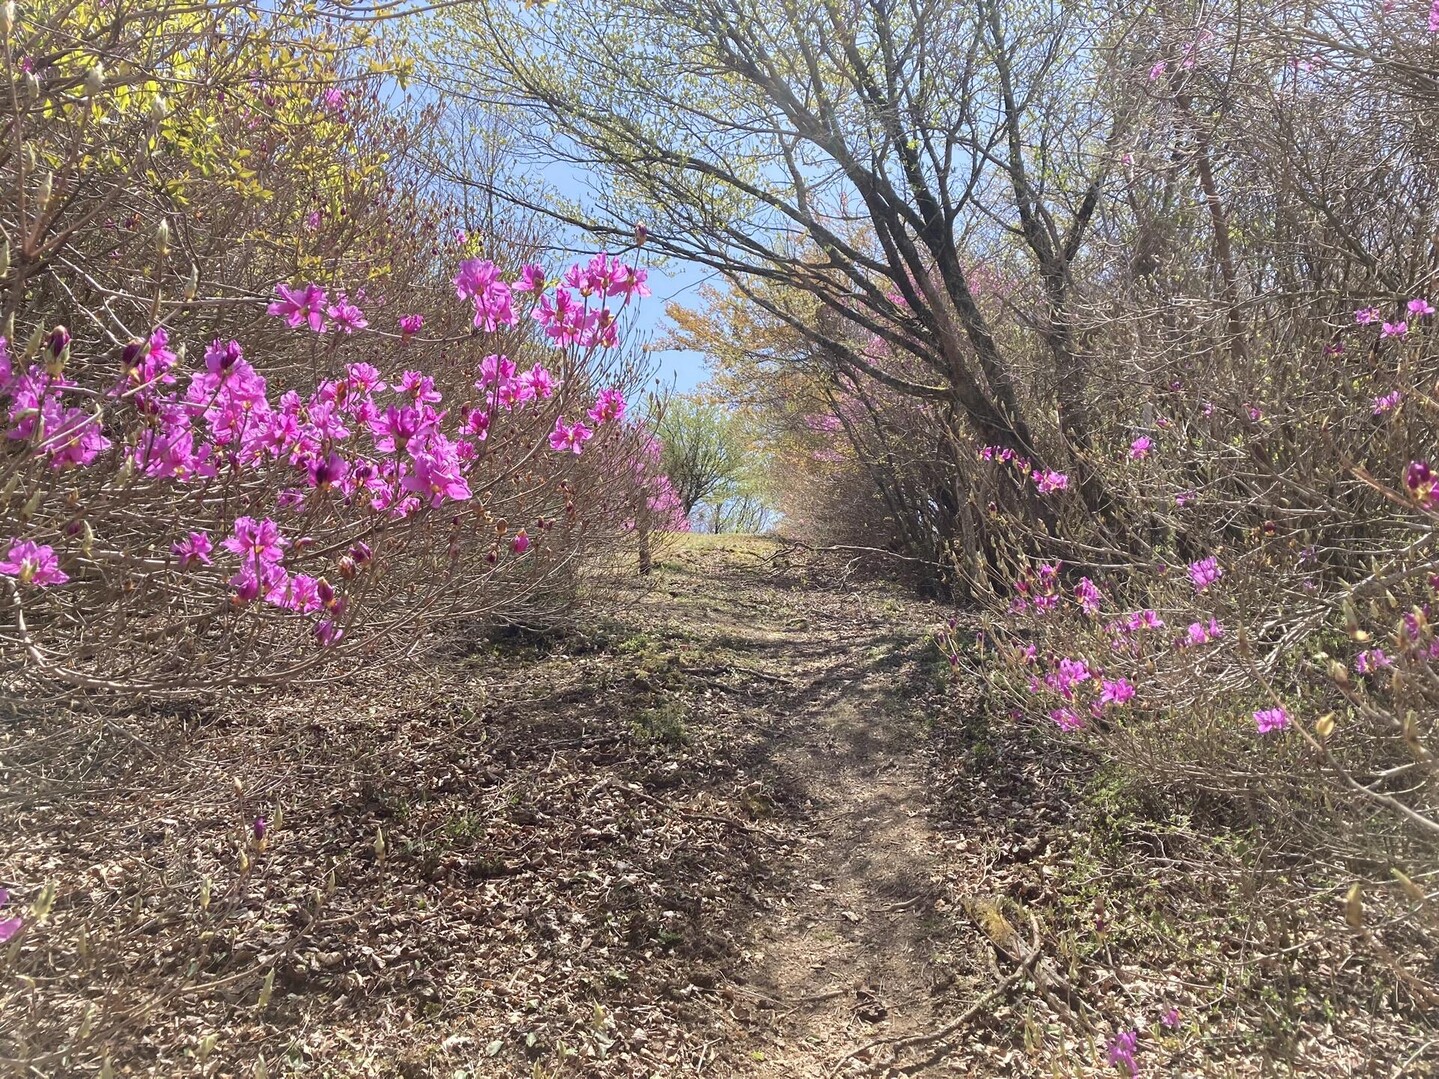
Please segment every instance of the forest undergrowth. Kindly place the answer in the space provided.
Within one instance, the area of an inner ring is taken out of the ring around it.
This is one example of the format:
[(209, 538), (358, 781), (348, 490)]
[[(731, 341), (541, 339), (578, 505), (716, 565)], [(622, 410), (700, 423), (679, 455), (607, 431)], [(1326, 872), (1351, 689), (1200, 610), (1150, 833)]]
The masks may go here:
[(0, 1017), (0, 1044), (48, 1074), (91, 1074), (108, 1058), (113, 1074), (495, 1076), (1112, 1075), (1114, 1037), (1133, 1031), (1136, 1060), (1146, 1074), (1430, 1075), (1438, 1059), (1427, 985), (1403, 980), (1359, 936), (1285, 887), (1285, 862), (1234, 823), (1187, 816), (1057, 740), (987, 714), (979, 692), (953, 689), (949, 664), (929, 634), (944, 611), (770, 539), (687, 536), (660, 558), (654, 588), (618, 616), (571, 635), (440, 633), (413, 667), (341, 687), (239, 696), (208, 712), (5, 717), (0, 820), (30, 841), (13, 859), (23, 878), (57, 882), (46, 938), (49, 971)]

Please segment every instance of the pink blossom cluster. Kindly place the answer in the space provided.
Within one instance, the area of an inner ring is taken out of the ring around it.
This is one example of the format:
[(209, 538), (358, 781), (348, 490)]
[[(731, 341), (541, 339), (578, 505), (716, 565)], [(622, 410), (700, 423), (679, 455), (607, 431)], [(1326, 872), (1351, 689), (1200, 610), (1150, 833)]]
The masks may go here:
[[(38, 361), (22, 372), (13, 371), (7, 343), (0, 337), (0, 404), (9, 414), (8, 439), (31, 444), (33, 455), (58, 469), (88, 466), (107, 450), (117, 454), (117, 465), (150, 477), (187, 485), (248, 473), (262, 473), (278, 481), (277, 509), (295, 511), (325, 499), (393, 520), (472, 498), (470, 475), (493, 419), (556, 395), (560, 383), (541, 363), (521, 372), (505, 355), (486, 355), (476, 374), (484, 405), (451, 417), (433, 377), (413, 369), (388, 380), (369, 363), (353, 363), (306, 394), (291, 389), (274, 396), (237, 341), (214, 340), (205, 351), (202, 366), (184, 375), (164, 327), (123, 349), (120, 380), (104, 395), (87, 397), (64, 373), (71, 336), (59, 326), (44, 341)], [(321, 616), (314, 633), (326, 645), (338, 640), (345, 600), (326, 579), (292, 571), (286, 559), (310, 543), (286, 537), (271, 514), (237, 516), (221, 546), (236, 561), (229, 582), (234, 604), (260, 601), (301, 614)], [(365, 316), (341, 294), (333, 304), (319, 285), (281, 285), (267, 311), (296, 329), (353, 331), (367, 327)], [(477, 326), (513, 324), (512, 290), (491, 263), (468, 260), (455, 278), (457, 294), (475, 302)], [(53, 547), (25, 538), (13, 538), (0, 562), (0, 574), (30, 588), (64, 584), (70, 579)], [(627, 405), (619, 389), (600, 391), (588, 412), (590, 424), (557, 422), (549, 442), (556, 451), (579, 454), (600, 425), (622, 423)], [(587, 269), (573, 268), (570, 277), (629, 295), (643, 291), (644, 274), (598, 256)], [(170, 545), (180, 570), (214, 564), (215, 542), (207, 531), (191, 531)], [(368, 546), (358, 541), (338, 561), (338, 576), (351, 580), (371, 560)], [(66, 394), (99, 402), (92, 408), (66, 407)], [(422, 315), (401, 318), (403, 333), (419, 332)], [(526, 283), (543, 285), (543, 272), (527, 267)], [(529, 547), (528, 535), (511, 542), (517, 555)]]
[[(46, 459), (57, 469), (88, 466), (111, 445), (110, 440), (103, 434), (101, 410), (64, 404), (64, 395), (77, 385), (63, 374), (71, 337), (64, 327), (56, 327), (47, 338), (42, 351), (43, 363), (32, 363), (22, 371), (14, 369), (7, 340), (0, 336), (0, 400), (7, 409), (9, 425), (4, 433), (6, 439), (16, 442), (31, 442), (35, 456)], [(167, 351), (165, 333), (161, 329), (150, 339), (159, 364), (164, 356), (172, 363), (175, 355)]]
[(1136, 696), (1135, 686), (1124, 677), (1111, 678), (1091, 669), (1087, 661), (1081, 658), (1059, 657), (1044, 676), (1030, 676), (1028, 687), (1031, 694), (1046, 692), (1060, 699), (1064, 703), (1049, 711), (1049, 716), (1062, 730), (1069, 731), (1078, 729), (1084, 724), (1079, 709), (1083, 708), (1087, 699), (1087, 711), (1094, 718), (1099, 718), (1107, 707), (1129, 705)]
[(1355, 325), (1364, 326), (1379, 324), (1381, 338), (1398, 338), (1407, 335), (1411, 329), (1410, 319), (1426, 319), (1434, 315), (1436, 308), (1424, 297), (1414, 297), (1407, 302), (1404, 309), (1408, 317), (1396, 316), (1392, 321), (1387, 318), (1378, 306), (1370, 305), (1355, 309), (1353, 316)]
[(1398, 391), (1393, 391), (1387, 394), (1376, 396), (1372, 403), (1372, 410), (1374, 415), (1381, 415), (1398, 407), (1402, 400), (1402, 393)]
[[(550, 294), (542, 295), (532, 312), (532, 317), (543, 326), (546, 334), (561, 347), (578, 346), (582, 348), (613, 347), (618, 344), (617, 312), (602, 302), (606, 298), (620, 297), (623, 304), (649, 295), (646, 270), (625, 265), (604, 253), (596, 254), (585, 267), (575, 263), (563, 276), (561, 285)], [(543, 284), (543, 274), (528, 266), (520, 282), (528, 289), (538, 290)]]
[[(691, 524), (684, 511), (682, 502), (661, 465), (662, 444), (658, 438), (651, 436), (646, 438), (632, 462), (633, 481), (637, 489), (644, 492), (645, 508), (650, 516), (649, 527), (660, 531), (691, 532)], [(632, 520), (626, 527), (633, 529), (636, 525)]]
[(1069, 480), (1067, 475), (1053, 470), (1032, 468), (1029, 459), (1006, 447), (987, 445), (979, 449), (979, 459), (986, 461), (996, 461), (1011, 465), (1034, 482), (1039, 493), (1046, 494), (1067, 489)]
[(1034, 574), (1027, 573), (1016, 580), (1013, 586), (1016, 594), (1010, 605), (1010, 613), (1021, 613), (1031, 608), (1038, 614), (1054, 610), (1058, 605), (1060, 597), (1058, 591), (1058, 565), (1054, 563), (1041, 563)]
[(1211, 617), (1207, 623), (1197, 621), (1189, 625), (1185, 635), (1176, 642), (1176, 647), (1190, 647), (1199, 646), (1223, 638), (1225, 634), (1225, 628), (1221, 623)]
[(1286, 728), (1289, 723), (1289, 717), (1287, 711), (1282, 707), (1273, 707), (1268, 709), (1256, 710), (1253, 714), (1253, 719), (1260, 734), (1266, 734)]
[(838, 429), (841, 425), (840, 419), (834, 415), (811, 414), (804, 417), (805, 426), (810, 430), (816, 432), (832, 432)]
[(363, 313), (342, 291), (332, 303), (326, 291), (312, 282), (302, 287), (281, 283), (276, 288), (278, 299), (270, 303), (266, 311), (272, 316), (284, 318), (289, 326), (296, 329), (306, 326), (315, 333), (324, 333), (330, 329), (351, 333), (358, 329), (365, 329), (369, 324)]
[(32, 541), (15, 539), (11, 542), (4, 560), (0, 562), (0, 575), (16, 578), (23, 585), (42, 587), (64, 583), (70, 579), (60, 568), (58, 558), (51, 546), (37, 544)]
[[(0, 918), (0, 944), (7, 942), (23, 927), (23, 919), (19, 917)], [(8, 905), (10, 897), (8, 890), (0, 887), (0, 909)]]
[(1413, 460), (1407, 466), (1404, 478), (1405, 485), (1410, 495), (1418, 505), (1426, 509), (1439, 508), (1439, 483), (1439, 476), (1434, 473), (1427, 461)]
[(1196, 592), (1204, 592), (1224, 574), (1215, 557), (1211, 556), (1204, 559), (1196, 561), (1188, 567), (1188, 574)]
[(1360, 652), (1355, 658), (1354, 669), (1359, 675), (1368, 675), (1376, 673), (1380, 670), (1392, 668), (1394, 662), (1380, 647)]
[(1085, 614), (1089, 616), (1096, 616), (1104, 596), (1088, 577), (1082, 577), (1074, 589), (1075, 599)]

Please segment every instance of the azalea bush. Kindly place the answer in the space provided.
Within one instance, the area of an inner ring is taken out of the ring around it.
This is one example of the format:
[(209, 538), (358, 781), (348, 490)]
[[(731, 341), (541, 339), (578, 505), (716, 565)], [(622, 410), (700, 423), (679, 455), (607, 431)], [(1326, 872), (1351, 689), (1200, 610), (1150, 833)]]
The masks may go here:
[[(819, 183), (795, 185), (743, 204), (761, 222), (779, 197), (804, 236), (776, 227), (774, 253), (755, 253), (677, 215), (669, 243), (725, 249), (735, 285), (684, 324), (690, 339), (721, 356), (723, 384), (785, 434), (814, 479), (785, 509), (802, 508), (831, 536), (901, 551), (947, 597), (980, 614), (978, 633), (962, 612), (938, 634), (964, 696), (978, 683), (989, 721), (1064, 746), (1164, 821), (1185, 820), (1213, 846), (1193, 863), (1229, 875), (1226, 883), (1277, 915), (1261, 942), (1227, 922), (1269, 964), (1364, 953), (1412, 1016), (1432, 1002), (1439, 794), (1435, 786), (1435, 493), (1439, 279), (1432, 204), (1439, 162), (1419, 120), (1434, 108), (1439, 20), (1423, 6), (1376, 3), (1346, 9), (1164, 5), (1143, 11), (982, 3), (968, 64), (928, 72), (920, 48), (845, 52), (849, 82), (816, 65), (801, 72), (739, 64), (722, 40), (710, 54), (750, 82), (754, 111), (833, 168), (826, 178), (842, 192), (825, 205)], [(972, 79), (1001, 99), (982, 123), (930, 88), (941, 78)], [(781, 25), (801, 52), (817, 34), (848, 42), (842, 26)], [(875, 39), (908, 41), (911, 30), (874, 9)], [(842, 117), (810, 120), (805, 101), (847, 101)], [(926, 44), (969, 9), (946, 9), (925, 27)], [(875, 144), (906, 164), (892, 173), (869, 165)], [(869, 86), (897, 95), (892, 110), (878, 105)], [(1123, 1040), (1112, 1063), (1134, 1062), (1134, 1045)], [(974, 169), (945, 166), (980, 148)], [(723, 161), (694, 176), (705, 185)]]
[(648, 294), (643, 268), (603, 254), (552, 274), (514, 250), (504, 270), (404, 155), (427, 111), (398, 112), (381, 102), (380, 76), (403, 77), (404, 66), (366, 32), (285, 7), (254, 21), (233, 10), (123, 4), (32, 23), (5, 8), (6, 64), (25, 103), (13, 119), (21, 151), (4, 157), (5, 331), (0, 346), (0, 407), (6, 412), (0, 574), (7, 614), (0, 635), (0, 676), (24, 695), (90, 690), (198, 697), (232, 684), (285, 683), (395, 658), (415, 642), (415, 628), (465, 616), (545, 618), (575, 603), (575, 564), (618, 544), (652, 498), (663, 516), (665, 494), (646, 435), (625, 412), (645, 373), (618, 347), (625, 306)]
[[(1092, 758), (1163, 813), (1180, 813), (1249, 844), (1251, 868), (1281, 866), (1284, 879), (1266, 881), (1265, 908), (1292, 910), (1315, 949), (1293, 945), (1278, 927), (1256, 943), (1256, 954), (1317, 956), (1347, 946), (1389, 969), (1401, 1000), (1425, 1001), (1433, 974), (1417, 957), (1432, 953), (1439, 841), (1434, 606), (1439, 589), (1434, 483), (1439, 377), (1433, 258), (1409, 243), (1429, 214), (1421, 203), (1435, 164), (1429, 146), (1415, 143), (1404, 187), (1386, 187), (1383, 170), (1355, 156), (1321, 177), (1295, 165), (1320, 151), (1288, 128), (1294, 115), (1325, 116), (1326, 134), (1431, 99), (1375, 51), (1381, 44), (1432, 68), (1427, 25), (1388, 8), (1371, 26), (1315, 33), (1293, 46), (1165, 28), (1166, 55), (1132, 73), (1140, 133), (1122, 156), (1129, 205), (1145, 208), (1140, 222), (1117, 211), (1106, 227), (1132, 256), (1137, 226), (1160, 232), (1168, 248), (1138, 266), (1095, 260), (1095, 272), (1114, 286), (1078, 320), (1096, 356), (1089, 388), (1100, 423), (1079, 468), (1065, 468), (1058, 440), (1027, 450), (972, 438), (968, 451), (980, 468), (974, 492), (994, 541), (996, 573), (955, 552), (986, 612), (978, 636), (946, 628), (939, 636), (957, 670), (982, 681), (991, 720), (1028, 727)], [(1164, 211), (1165, 167), (1153, 150), (1162, 133), (1196, 157), (1195, 215)], [(1242, 93), (1231, 111), (1213, 104), (1221, 88), (1264, 77), (1270, 90)], [(1107, 512), (1096, 514), (1079, 490), (1081, 472), (1108, 494)], [(1004, 491), (1021, 491), (1038, 509), (1016, 513)], [(1300, 206), (1330, 208), (1323, 227)], [(1336, 236), (1348, 256), (1325, 254)], [(1223, 168), (1207, 154), (1234, 154)], [(1335, 110), (1338, 94), (1357, 111)], [(1286, 188), (1283, 172), (1305, 176)]]

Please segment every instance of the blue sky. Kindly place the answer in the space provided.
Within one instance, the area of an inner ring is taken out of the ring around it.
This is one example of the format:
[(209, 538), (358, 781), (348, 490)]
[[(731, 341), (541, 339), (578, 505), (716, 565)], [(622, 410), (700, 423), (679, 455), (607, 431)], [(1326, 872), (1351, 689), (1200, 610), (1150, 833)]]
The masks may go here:
[[(658, 341), (673, 327), (664, 314), (666, 303), (673, 302), (688, 306), (699, 306), (698, 287), (713, 273), (703, 268), (669, 260), (663, 267), (649, 267), (649, 283), (653, 295), (641, 301), (634, 317), (634, 334), (641, 340)], [(704, 354), (689, 350), (668, 349), (651, 353), (658, 366), (657, 376), (663, 385), (684, 393), (691, 390), (708, 376)]]

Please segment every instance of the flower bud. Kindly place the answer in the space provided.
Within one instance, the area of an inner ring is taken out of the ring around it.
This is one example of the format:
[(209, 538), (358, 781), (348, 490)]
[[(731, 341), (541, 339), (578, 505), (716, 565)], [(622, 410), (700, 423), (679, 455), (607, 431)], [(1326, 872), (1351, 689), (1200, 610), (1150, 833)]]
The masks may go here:
[(354, 580), (358, 572), (356, 564), (353, 558), (348, 555), (344, 555), (338, 561), (338, 572), (342, 579), (349, 581)]
[(97, 61), (87, 74), (84, 81), (84, 91), (87, 96), (93, 96), (99, 93), (104, 89), (106, 78), (106, 73), (103, 63)]
[(8, 273), (11, 264), (10, 247), (8, 239), (5, 239), (0, 245), (0, 278)]
[(372, 557), (372, 551), (368, 544), (363, 541), (357, 541), (350, 550), (349, 555), (357, 565), (363, 565), (370, 561)]
[(151, 119), (157, 123), (165, 119), (169, 112), (169, 108), (168, 103), (163, 95), (157, 94), (152, 100), (150, 106), (150, 113)]
[(6, 0), (0, 7), (0, 37), (7, 38), (11, 35), (17, 20), (17, 6), (14, 0)]
[(190, 276), (185, 287), (183, 296), (184, 300), (188, 302), (194, 300), (198, 291), (198, 266), (192, 264)]
[(644, 222), (640, 222), (635, 225), (635, 243), (637, 247), (643, 245), (646, 241), (648, 237), (648, 230), (647, 226)]
[[(29, 521), (39, 509), (44, 500), (45, 495), (43, 490), (36, 490), (22, 507), (19, 514), (20, 519), (25, 522)], [(37, 433), (43, 424), (37, 423)]]
[(48, 171), (41, 177), (36, 196), (36, 203), (39, 214), (48, 210), (53, 194), (53, 174)]
[(121, 361), (122, 377), (133, 380), (137, 379), (139, 365), (148, 353), (149, 346), (147, 341), (136, 339), (128, 343), (122, 351)]
[(50, 332), (46, 344), (49, 356), (53, 358), (57, 358), (64, 354), (69, 348), (72, 338), (68, 328), (61, 324), (57, 324)]
[(27, 72), (24, 77), (24, 83), (27, 99), (32, 102), (38, 101), (42, 94), (42, 86), (38, 77), (32, 72)]
[(1406, 874), (1396, 867), (1391, 867), (1391, 873), (1407, 897), (1416, 902), (1424, 902), (1426, 898), (1424, 891)]
[(43, 924), (48, 918), (53, 908), (57, 890), (57, 884), (52, 880), (46, 883), (39, 896), (35, 901), (32, 907), (31, 913), (35, 922)]
[(1350, 681), (1348, 670), (1346, 666), (1341, 662), (1337, 660), (1331, 660), (1329, 664), (1329, 673), (1331, 678), (1340, 688), (1348, 688)]
[(157, 227), (156, 234), (156, 249), (158, 254), (163, 257), (169, 253), (170, 237), (170, 227), (167, 220), (162, 218)]

